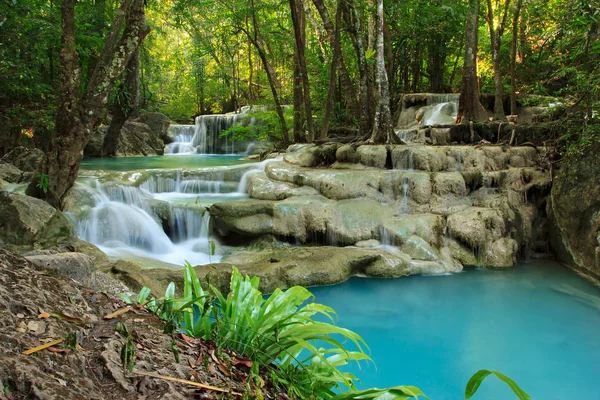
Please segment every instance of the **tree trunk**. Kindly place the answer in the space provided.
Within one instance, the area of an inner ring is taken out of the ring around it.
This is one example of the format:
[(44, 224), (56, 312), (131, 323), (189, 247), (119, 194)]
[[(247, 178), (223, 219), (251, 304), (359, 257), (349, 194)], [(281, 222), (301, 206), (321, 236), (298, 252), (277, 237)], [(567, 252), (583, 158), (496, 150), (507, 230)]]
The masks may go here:
[(485, 111), (480, 102), (480, 92), (477, 73), (478, 32), (479, 0), (470, 0), (468, 19), (466, 26), (465, 41), (465, 51), (462, 78), (462, 87), (459, 105), (459, 112), (457, 118), (457, 122), (461, 122), (466, 124), (470, 121), (480, 121), (484, 119), (485, 115)]
[(486, 18), (490, 34), (492, 57), (492, 61), (494, 73), (495, 94), (494, 109), (494, 119), (501, 120), (506, 120), (503, 104), (504, 91), (502, 81), (502, 75), (500, 69), (500, 50), (501, 42), (505, 27), (506, 20), (510, 3), (510, 0), (505, 0), (503, 13), (501, 22), (497, 29), (494, 26), (494, 21), (492, 4), (492, 0), (487, 0), (487, 9)]
[[(350, 77), (343, 55), (339, 60), (338, 69), (337, 69), (345, 101), (351, 114), (352, 115), (359, 115), (358, 96), (353, 82)], [(320, 15), (329, 38), (330, 46), (332, 50), (336, 47), (336, 41), (335, 30), (327, 9), (324, 4), (323, 0), (313, 0), (313, 3)]]
[(383, 0), (377, 0), (375, 25), (376, 27), (376, 82), (378, 93), (378, 102), (374, 118), (373, 129), (371, 140), (375, 143), (391, 143), (393, 139), (391, 135), (394, 135), (391, 119), (389, 85), (387, 73), (385, 65), (385, 55), (384, 42), (383, 21), (384, 17), (383, 10)]
[(364, 135), (371, 135), (372, 131), (372, 116), (370, 106), (372, 99), (369, 98), (368, 81), (368, 65), (366, 57), (366, 51), (364, 46), (363, 35), (360, 19), (354, 0), (351, 0), (344, 3), (348, 8), (347, 13), (352, 29), (349, 31), (357, 57), (357, 63), (359, 71), (359, 121), (360, 133)]
[(303, 96), (307, 129), (307, 140), (310, 144), (314, 141), (315, 135), (314, 123), (312, 113), (312, 106), (310, 96), (310, 88), (306, 64), (305, 53), (305, 24), (303, 0), (289, 0), (291, 11), (293, 25), (294, 29), (296, 61), (301, 75), (303, 90)]
[[(93, 129), (101, 113), (116, 79), (122, 72), (143, 39), (148, 34), (149, 30), (145, 23), (143, 6), (144, 0), (125, 0), (117, 12), (110, 32), (106, 41), (105, 46), (83, 95), (79, 96), (80, 73), (75, 42), (74, 0), (62, 0), (62, 29), (60, 59), (61, 65), (60, 94), (55, 127), (46, 150), (46, 168), (44, 172), (48, 177), (48, 187), (44, 198), (52, 205), (63, 210), (65, 196), (76, 180), (82, 156), (82, 150), (89, 140)], [(35, 192), (36, 181), (28, 187), (28, 192)], [(121, 29), (126, 18), (127, 23), (121, 34)]]
[(275, 70), (274, 70), (267, 57), (267, 53), (263, 42), (259, 34), (259, 29), (255, 11), (254, 8), (254, 0), (251, 1), (252, 13), (252, 19), (253, 31), (251, 34), (248, 30), (241, 28), (245, 33), (256, 49), (264, 69), (265, 70), (275, 105), (276, 112), (278, 116), (282, 133), (282, 145), (286, 148), (289, 144), (288, 130), (278, 91), (278, 83)]
[(112, 108), (112, 119), (107, 132), (104, 138), (102, 156), (107, 157), (112, 157), (116, 156), (118, 144), (120, 137), (122, 127), (129, 118), (134, 118), (138, 115), (140, 79), (139, 78), (139, 66), (140, 60), (138, 47), (132, 56), (124, 72), (125, 78), (120, 88), (118, 88), (119, 94), (115, 103)]
[(516, 57), (517, 53), (518, 33), (518, 26), (519, 18), (522, 2), (522, 0), (518, 0), (516, 6), (513, 17), (512, 35), (510, 72), (511, 78), (511, 88), (510, 99), (511, 115), (517, 115), (516, 90)]
[(337, 4), (335, 29), (332, 52), (333, 50), (333, 61), (330, 70), (330, 76), (327, 99), (319, 138), (323, 140), (327, 138), (331, 112), (332, 110), (333, 95), (335, 91), (336, 81), (336, 71), (341, 61), (342, 57), (341, 53), (340, 32), (341, 25), (342, 3), (343, 0), (338, 0)]
[(298, 63), (295, 63), (294, 68), (293, 104), (294, 109), (293, 130), (293, 140), (297, 143), (306, 142), (306, 138), (304, 130), (304, 103), (302, 81), (301, 74), (299, 68)]

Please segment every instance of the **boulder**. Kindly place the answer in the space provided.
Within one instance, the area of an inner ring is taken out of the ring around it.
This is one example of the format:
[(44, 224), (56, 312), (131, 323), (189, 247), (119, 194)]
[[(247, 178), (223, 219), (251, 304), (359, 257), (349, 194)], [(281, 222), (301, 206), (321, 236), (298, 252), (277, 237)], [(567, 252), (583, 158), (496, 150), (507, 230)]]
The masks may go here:
[(381, 169), (385, 169), (387, 164), (387, 154), (388, 154), (386, 146), (380, 145), (365, 145), (360, 147), (355, 151), (361, 163), (367, 166), (373, 167)]
[(353, 146), (349, 145), (343, 145), (337, 149), (336, 154), (336, 160), (341, 163), (357, 163), (360, 161), (360, 157), (357, 155), (356, 150)]
[(264, 172), (257, 172), (249, 174), (248, 179), (247, 191), (249, 196), (255, 199), (264, 200), (281, 200), (293, 196), (314, 195), (318, 194), (314, 188), (294, 185), (289, 183), (273, 181), (268, 178)]
[(290, 164), (305, 167), (313, 167), (317, 165), (317, 157), (316, 155), (317, 149), (316, 145), (310, 144), (295, 144), (297, 145), (292, 145), (288, 148), (284, 157), (284, 161)]
[(25, 258), (31, 262), (35, 269), (50, 272), (57, 275), (72, 279), (84, 286), (89, 287), (95, 287), (95, 271), (94, 262), (92, 258), (86, 254), (73, 252), (65, 252), (67, 253), (38, 255), (26, 256)]
[(447, 228), (450, 235), (468, 247), (484, 249), (505, 235), (505, 222), (499, 211), (485, 208), (477, 208), (473, 208), (450, 215), (447, 219)]
[(551, 216), (554, 228), (551, 235), (551, 243), (560, 260), (600, 279), (600, 156), (600, 141), (596, 141), (583, 150), (583, 154), (565, 158), (562, 163), (560, 171), (555, 177), (551, 192), (551, 200), (548, 206), (548, 212)]
[[(138, 122), (127, 121), (122, 128), (117, 148), (117, 156), (135, 156), (142, 155), (146, 156), (157, 155), (163, 155), (164, 151), (164, 142), (148, 125)], [(108, 130), (108, 126), (103, 126), (95, 129), (89, 141), (84, 150), (84, 154), (89, 157), (101, 157), (104, 140), (104, 137)]]
[(145, 124), (153, 131), (155, 135), (159, 138), (166, 144), (170, 143), (174, 140), (168, 134), (169, 127), (173, 122), (165, 115), (161, 113), (155, 112), (151, 112), (142, 114), (134, 121)]
[(22, 171), (13, 165), (2, 161), (0, 161), (0, 179), (9, 183), (21, 183), (25, 179)]
[(0, 220), (2, 223), (0, 226), (0, 240), (4, 242), (19, 245), (47, 244), (58, 241), (59, 239), (71, 236), (72, 232), (72, 227), (70, 223), (62, 213), (43, 201), (29, 196), (12, 193), (0, 192)]
[(13, 165), (22, 171), (27, 172), (39, 172), (44, 168), (45, 162), (45, 155), (43, 151), (37, 148), (32, 149), (20, 146), (13, 149), (2, 157), (2, 161)]

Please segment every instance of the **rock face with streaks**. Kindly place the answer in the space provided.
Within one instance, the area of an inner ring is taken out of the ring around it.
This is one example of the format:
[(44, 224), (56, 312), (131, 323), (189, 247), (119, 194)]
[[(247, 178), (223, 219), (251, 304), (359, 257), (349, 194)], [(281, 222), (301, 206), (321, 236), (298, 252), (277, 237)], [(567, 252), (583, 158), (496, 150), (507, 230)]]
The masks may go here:
[(547, 213), (551, 216), (552, 233), (550, 238), (560, 260), (593, 276), (597, 279), (600, 277), (600, 143), (597, 142), (585, 149), (582, 155), (575, 160), (571, 158), (564, 161), (559, 172), (555, 178)]

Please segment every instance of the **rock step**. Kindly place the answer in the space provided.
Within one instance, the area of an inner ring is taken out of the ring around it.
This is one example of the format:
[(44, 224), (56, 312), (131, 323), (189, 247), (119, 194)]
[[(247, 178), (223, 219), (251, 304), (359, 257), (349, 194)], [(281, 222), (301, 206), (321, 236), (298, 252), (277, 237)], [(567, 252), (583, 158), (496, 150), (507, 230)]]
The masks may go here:
[(354, 169), (369, 168), (424, 171), (428, 172), (455, 171), (496, 171), (510, 168), (533, 167), (540, 165), (543, 149), (528, 146), (514, 147), (490, 146), (446, 146), (398, 145), (366, 145), (358, 146), (331, 143), (320, 146), (312, 145), (293, 145), (289, 147), (284, 157), (284, 161), (292, 165), (303, 167), (330, 166), (335, 169)]

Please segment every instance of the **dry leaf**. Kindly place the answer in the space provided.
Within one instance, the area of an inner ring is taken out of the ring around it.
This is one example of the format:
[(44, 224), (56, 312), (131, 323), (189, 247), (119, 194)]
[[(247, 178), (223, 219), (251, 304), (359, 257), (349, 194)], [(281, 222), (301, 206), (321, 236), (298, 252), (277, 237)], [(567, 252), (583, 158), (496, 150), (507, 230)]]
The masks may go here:
[(121, 309), (105, 316), (104, 315), (104, 319), (113, 319), (122, 315), (130, 311), (132, 309), (128, 306), (126, 307)]
[(46, 319), (50, 317), (50, 313), (45, 312), (41, 312), (38, 316), (39, 319)]
[(218, 369), (225, 375), (229, 377), (231, 376), (231, 374), (227, 368), (221, 364), (217, 364)]
[(70, 349), (58, 348), (52, 347), (48, 347), (47, 350), (54, 353), (70, 353), (71, 351)]
[(253, 367), (252, 366), (252, 361), (244, 359), (241, 358), (236, 356), (233, 364), (235, 365), (233, 366), (240, 365), (244, 365), (249, 368)]

